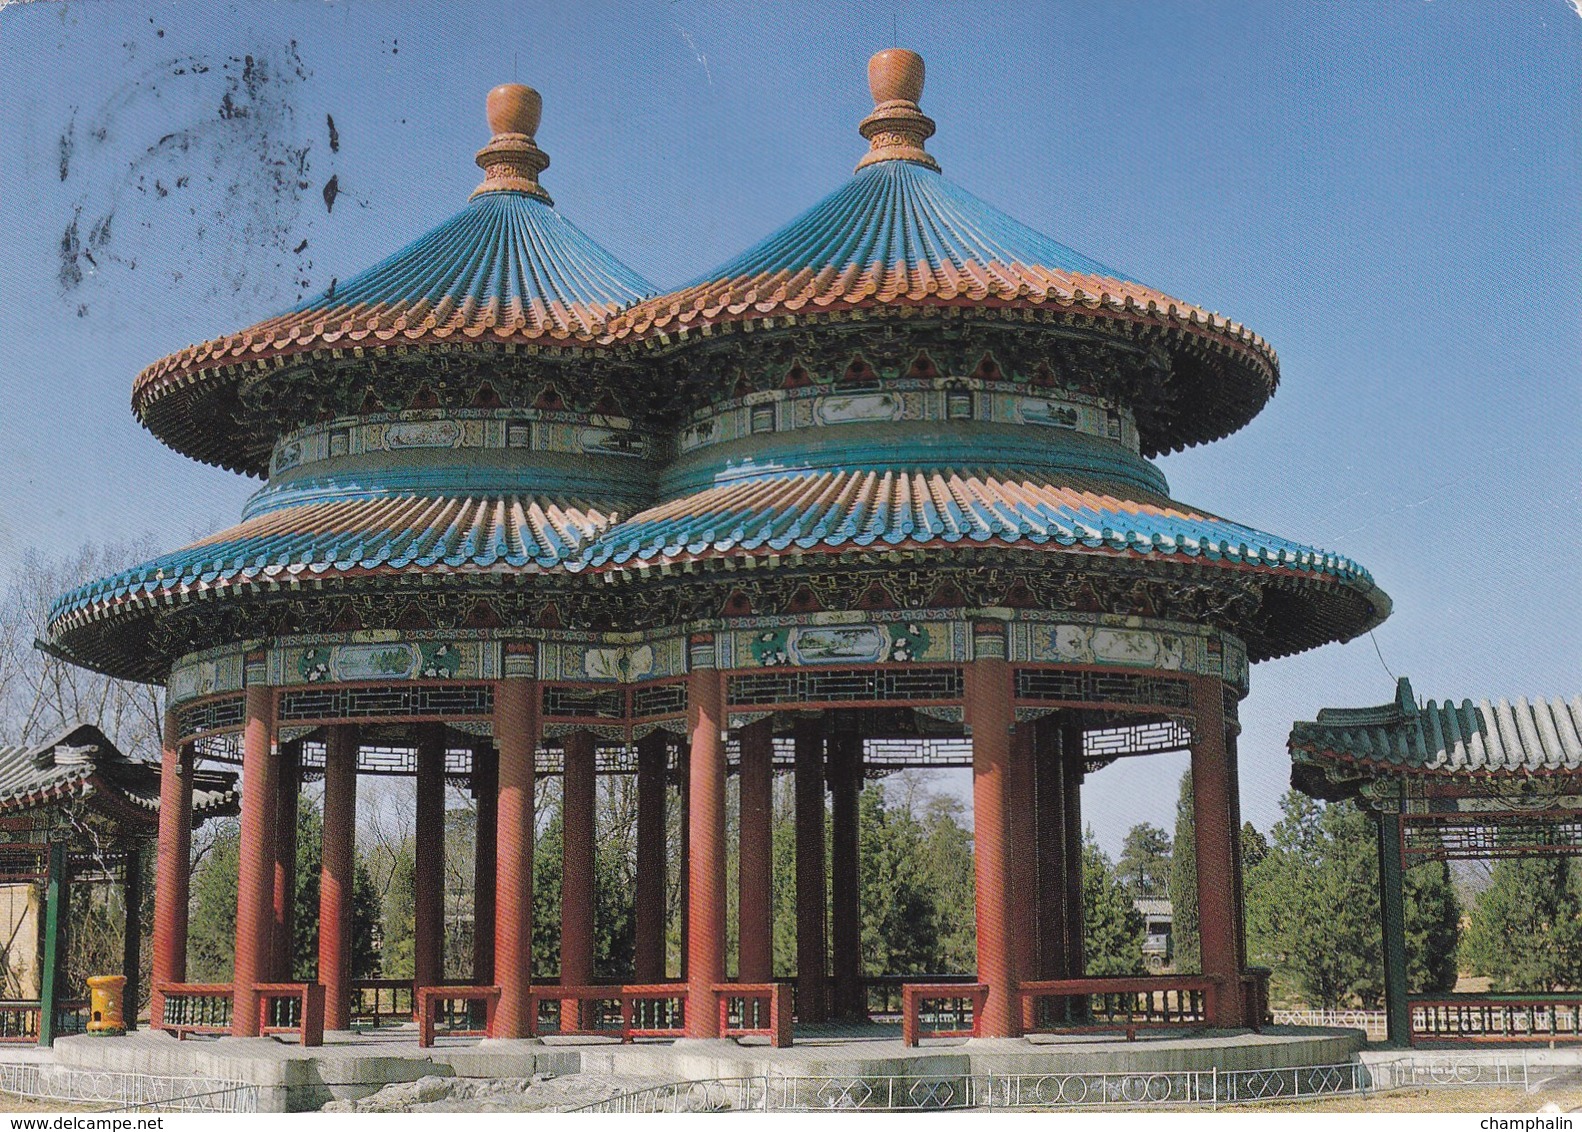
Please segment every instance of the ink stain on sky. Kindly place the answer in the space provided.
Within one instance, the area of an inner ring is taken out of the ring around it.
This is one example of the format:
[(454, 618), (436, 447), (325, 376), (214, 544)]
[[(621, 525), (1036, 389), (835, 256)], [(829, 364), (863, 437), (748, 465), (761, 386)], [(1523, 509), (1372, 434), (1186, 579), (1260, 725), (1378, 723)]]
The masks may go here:
[[(60, 180), (70, 194), (58, 244), (57, 279), (61, 297), (85, 316), (99, 284), (111, 273), (136, 271), (141, 258), (168, 282), (179, 283), (205, 264), (208, 287), (194, 299), (254, 311), (261, 302), (296, 301), (314, 289), (304, 204), (315, 183), (311, 127), (299, 121), (298, 107), (312, 75), (292, 42), (230, 55), (189, 54), (162, 58), (121, 83), (95, 108), (74, 107), (57, 141)], [(326, 206), (332, 205), (338, 182), (332, 174), (322, 191)], [(327, 115), (330, 153), (339, 150), (339, 135)]]

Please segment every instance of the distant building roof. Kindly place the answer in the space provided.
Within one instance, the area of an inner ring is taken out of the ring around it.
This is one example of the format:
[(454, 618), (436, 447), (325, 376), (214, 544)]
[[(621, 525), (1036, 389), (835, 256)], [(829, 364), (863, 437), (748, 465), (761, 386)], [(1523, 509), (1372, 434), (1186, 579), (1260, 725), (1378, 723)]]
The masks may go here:
[(1354, 792), (1348, 787), (1379, 775), (1528, 776), (1582, 772), (1582, 695), (1568, 701), (1553, 699), (1444, 702), (1419, 706), (1407, 678), (1399, 679), (1395, 702), (1369, 708), (1325, 708), (1313, 722), (1295, 722), (1287, 742), (1293, 759), (1292, 784), (1321, 798)]
[(1134, 906), (1138, 912), (1146, 917), (1155, 918), (1168, 918), (1173, 916), (1173, 906), (1170, 899), (1161, 897), (1138, 897), (1133, 900)]
[[(88, 723), (66, 727), (42, 743), (0, 746), (0, 814), (16, 813), (75, 800), (85, 801), (118, 818), (152, 825), (160, 804), (160, 772), (158, 766), (126, 757), (98, 728)], [(201, 771), (194, 776), (193, 809), (198, 819), (235, 812), (239, 798), (236, 776), (228, 772)]]

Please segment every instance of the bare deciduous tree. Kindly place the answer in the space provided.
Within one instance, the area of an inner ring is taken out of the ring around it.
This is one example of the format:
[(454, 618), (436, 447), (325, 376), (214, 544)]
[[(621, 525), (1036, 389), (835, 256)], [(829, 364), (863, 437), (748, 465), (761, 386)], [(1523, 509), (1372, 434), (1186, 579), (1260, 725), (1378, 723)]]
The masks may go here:
[(46, 638), (49, 613), (55, 600), (74, 587), (112, 573), (148, 556), (149, 543), (127, 545), (87, 545), (69, 558), (54, 559), (29, 551), (0, 593), (0, 735), (6, 743), (40, 742), (59, 729), (81, 722), (96, 724), (127, 756), (158, 762), (161, 742), (164, 691), (156, 686), (119, 680), (76, 666), (56, 655), (35, 649), (34, 642)]

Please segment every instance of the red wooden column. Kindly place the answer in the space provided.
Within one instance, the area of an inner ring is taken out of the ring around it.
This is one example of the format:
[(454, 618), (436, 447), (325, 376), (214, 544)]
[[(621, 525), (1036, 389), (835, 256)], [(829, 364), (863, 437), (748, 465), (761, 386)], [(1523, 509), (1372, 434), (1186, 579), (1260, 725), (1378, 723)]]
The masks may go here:
[[(565, 737), (563, 772), (562, 880), (560, 978), (562, 986), (586, 986), (592, 983), (594, 935), (596, 752), (593, 734), (582, 730)], [(563, 1024), (562, 1029), (580, 1028), (581, 1005), (574, 999), (566, 999), (561, 1005), (562, 1017), (573, 1022), (573, 1027)]]
[[(1013, 908), (1016, 919), (1015, 976), (1018, 982), (1037, 980), (1039, 965), (1039, 909), (1035, 762), (1036, 750), (1034, 721), (1016, 723), (1011, 740), (1008, 810), (1008, 825), (1011, 852)], [(1032, 1001), (1023, 1003), (1021, 1023), (1024, 1030), (1034, 1025)]]
[(831, 793), (831, 952), (833, 971), (833, 1015), (848, 1020), (866, 1019), (867, 1014), (862, 987), (859, 797), (862, 783), (862, 735), (850, 731), (831, 735), (828, 775)]
[(821, 719), (798, 719), (794, 733), (794, 759), (797, 981), (796, 986), (796, 1015), (800, 1022), (821, 1023), (828, 1020), (828, 1007), (824, 775), (824, 742)]
[[(165, 716), (158, 831), (152, 954), (152, 977), (154, 984), (183, 982), (186, 978), (192, 820), (193, 745), (180, 742), (177, 712), (169, 711)], [(151, 1019), (157, 1023), (161, 1017), (161, 1003), (151, 1000)]]
[(1193, 791), (1194, 840), (1196, 845), (1201, 968), (1203, 975), (1220, 981), (1210, 1010), (1210, 1025), (1229, 1027), (1243, 1026), (1242, 975), (1242, 931), (1237, 863), (1239, 827), (1234, 823), (1239, 804), (1235, 796), (1236, 776), (1226, 738), (1222, 681), (1213, 677), (1189, 677), (1194, 733), (1191, 760)]
[[(532, 899), (534, 832), (534, 775), (539, 726), (537, 684), (530, 678), (515, 676), (500, 680), (495, 687), (493, 730), (499, 757), (495, 945), (495, 980), (501, 991), (492, 1036), (498, 1038), (531, 1038), (535, 1029), (534, 1006), (531, 993)], [(507, 662), (531, 669), (531, 653), (520, 656), (507, 654)]]
[(662, 981), (666, 975), (666, 917), (667, 830), (666, 823), (668, 740), (666, 732), (655, 730), (638, 741), (637, 790), (638, 794), (634, 969), (636, 981), (641, 984)]
[(983, 1037), (1013, 1037), (1021, 1034), (1021, 1018), (1014, 999), (1017, 918), (1012, 907), (1011, 844), (1007, 810), (1011, 788), (1011, 744), (1014, 719), (1014, 693), (1012, 669), (1006, 660), (1004, 626), (991, 622), (974, 626), (974, 660), (966, 664), (964, 693), (965, 719), (971, 730), (973, 756), (974, 836), (978, 980), (989, 988), (977, 1033)]
[(1067, 973), (1066, 938), (1065, 813), (1064, 777), (1056, 718), (1047, 716), (1036, 725), (1035, 759), (1036, 827), (1038, 890), (1038, 978), (1053, 979), (1065, 977)]
[(685, 944), (688, 955), (686, 1033), (691, 1038), (719, 1037), (718, 997), (712, 988), (725, 979), (726, 894), (725, 805), (726, 774), (724, 692), (722, 674), (698, 663), (706, 657), (712, 663), (712, 639), (704, 649), (702, 641), (694, 641), (692, 653), (693, 670), (688, 681), (689, 783), (689, 847), (688, 928)]
[(739, 930), (738, 979), (744, 983), (764, 983), (773, 979), (772, 838), (773, 741), (772, 718), (762, 719), (739, 731), (741, 758), (739, 774), (740, 804), (738, 872), (738, 926)]
[(499, 782), (499, 766), (497, 754), (489, 740), (479, 740), (473, 744), (471, 785), (475, 807), (475, 839), (472, 980), (475, 985), (486, 986), (494, 983), (494, 950), (496, 922), (497, 823)]
[(233, 976), (233, 1035), (251, 1037), (259, 1034), (258, 984), (268, 981), (273, 920), (274, 818), (276, 791), (273, 740), (275, 699), (273, 687), (253, 683), (246, 688), (236, 931)]
[(678, 911), (680, 947), (679, 952), (679, 978), (685, 982), (688, 977), (689, 950), (686, 942), (689, 938), (691, 825), (690, 786), (690, 770), (691, 760), (689, 744), (680, 744), (677, 792), (679, 801), (679, 852), (678, 869), (679, 907)]
[(1085, 975), (1085, 914), (1082, 851), (1084, 832), (1081, 813), (1081, 787), (1085, 774), (1084, 751), (1084, 727), (1075, 713), (1062, 713), (1060, 728), (1060, 747), (1063, 767), (1064, 791), (1065, 951), (1067, 977), (1076, 978)]
[[(1232, 832), (1234, 871), (1234, 890), (1237, 930), (1236, 934), (1238, 969), (1245, 972), (1247, 964), (1246, 950), (1244, 880), (1241, 840), (1242, 819), (1240, 801), (1238, 746), (1240, 725), (1234, 708), (1227, 706), (1225, 717), (1225, 741), (1229, 796), (1231, 807), (1229, 826)], [(1248, 1022), (1261, 1026), (1262, 1019)]]
[(300, 780), (301, 740), (278, 744), (275, 813), (275, 855), (273, 872), (271, 978), (276, 981), (291, 981), (294, 977), (294, 913)]
[(318, 981), (324, 986), (325, 1002), (324, 1029), (339, 1031), (350, 1030), (352, 983), (352, 920), (355, 853), (356, 792), (359, 732), (355, 724), (330, 726), (326, 737), (319, 920)]
[(443, 930), (444, 926), (445, 732), (443, 724), (427, 723), (420, 726), (417, 740), (414, 896), (414, 982), (417, 987), (442, 985), (444, 980)]

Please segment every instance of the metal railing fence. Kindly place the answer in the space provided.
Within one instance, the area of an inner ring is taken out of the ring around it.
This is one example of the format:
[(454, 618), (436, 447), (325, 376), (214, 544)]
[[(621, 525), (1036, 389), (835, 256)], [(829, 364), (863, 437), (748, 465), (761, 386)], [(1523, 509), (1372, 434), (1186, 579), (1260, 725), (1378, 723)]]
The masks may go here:
[(1526, 1059), (1495, 1063), (1448, 1056), (1410, 1056), (1374, 1065), (1362, 1062), (1268, 1069), (1090, 1073), (859, 1075), (837, 1076), (766, 1076), (674, 1082), (625, 1093), (572, 1111), (601, 1113), (1003, 1110), (1060, 1110), (1204, 1107), (1272, 1102), (1295, 1102), (1420, 1087), (1500, 1086), (1528, 1088)]
[(76, 1068), (45, 1063), (0, 1063), (0, 1091), (37, 1100), (104, 1104), (116, 1110), (237, 1113), (258, 1111), (258, 1087), (239, 1081), (197, 1077), (171, 1077)]
[(1386, 1035), (1387, 1021), (1385, 1012), (1381, 1010), (1276, 1009), (1272, 1011), (1273, 1024), (1279, 1026), (1305, 1026), (1354, 1028), (1364, 1030), (1370, 1038), (1382, 1039)]

